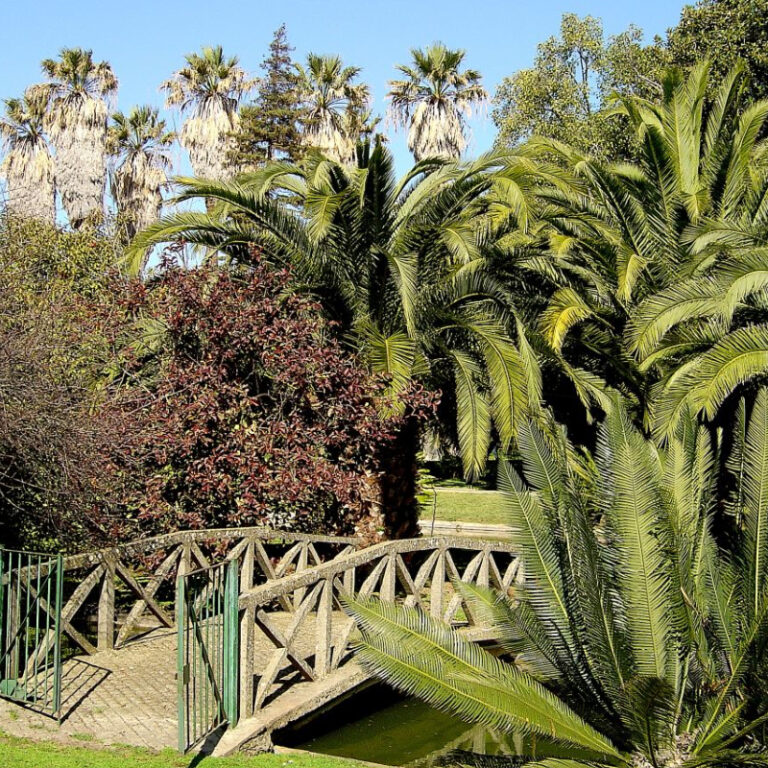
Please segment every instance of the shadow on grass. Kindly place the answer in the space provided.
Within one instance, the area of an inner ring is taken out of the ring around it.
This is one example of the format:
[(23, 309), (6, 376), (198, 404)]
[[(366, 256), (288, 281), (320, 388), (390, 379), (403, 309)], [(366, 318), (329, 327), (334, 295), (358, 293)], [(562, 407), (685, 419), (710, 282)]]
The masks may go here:
[(214, 749), (222, 737), (226, 729), (226, 725), (222, 725), (207, 736), (200, 747), (198, 752), (193, 756), (191, 761), (186, 768), (196, 768), (205, 758), (210, 757)]

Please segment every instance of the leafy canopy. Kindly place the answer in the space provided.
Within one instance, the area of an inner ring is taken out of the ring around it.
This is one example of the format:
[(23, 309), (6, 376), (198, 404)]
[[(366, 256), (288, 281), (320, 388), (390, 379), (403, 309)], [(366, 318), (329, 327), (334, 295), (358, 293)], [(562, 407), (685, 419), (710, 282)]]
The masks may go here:
[(359, 146), (356, 168), (318, 157), (303, 167), (275, 163), (232, 184), (184, 180), (179, 200), (202, 198), (220, 204), (212, 214), (180, 213), (166, 218), (137, 238), (131, 248), (135, 256), (152, 245), (177, 239), (223, 252), (242, 264), (249, 262), (249, 243), (259, 246), (272, 261), (294, 265), (300, 278), (320, 297), (328, 315), (340, 324), (341, 331), (374, 372), (388, 375), (394, 393), (401, 392), (412, 379), (444, 394), (444, 408), (452, 415), (467, 477), (477, 477), (485, 464), (494, 427), (504, 448), (510, 444), (519, 420), (528, 408), (537, 409), (540, 390), (536, 362), (509, 311), (510, 303), (504, 288), (488, 268), (483, 249), (494, 233), (526, 223), (528, 191), (539, 179), (525, 159), (488, 156), (466, 166), (432, 159), (418, 164), (400, 180), (395, 178), (392, 156), (383, 145)]

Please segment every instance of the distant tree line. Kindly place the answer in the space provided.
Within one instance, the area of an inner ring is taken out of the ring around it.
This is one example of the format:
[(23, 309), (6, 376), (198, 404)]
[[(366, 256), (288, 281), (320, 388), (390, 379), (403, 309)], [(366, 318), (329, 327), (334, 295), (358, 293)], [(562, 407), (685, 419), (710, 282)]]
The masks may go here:
[[(419, 50), (390, 87), (393, 116), (407, 125), (415, 164), (401, 176), (372, 114), (360, 71), (333, 57), (308, 56), (305, 67), (293, 65), (284, 27), (277, 31), (258, 83), (219, 48), (205, 48), (162, 85), (168, 99), (186, 118), (177, 138), (152, 107), (108, 115), (117, 84), (109, 65), (76, 48), (43, 65), (47, 81), (6, 104), (4, 171), (10, 197), (0, 225), (0, 397), (0, 508), (12, 542), (40, 542), (52, 524), (61, 541), (101, 541), (178, 526), (262, 522), (394, 536), (416, 532), (418, 454), (426, 438), (459, 459), (465, 479), (476, 480), (487, 471), (489, 457), (514, 456), (521, 424), (559, 422), (579, 449), (594, 448), (598, 425), (620, 404), (637, 428), (663, 446), (688, 415), (727, 441), (742, 397), (747, 412), (768, 368), (765, 304), (766, 201), (765, 100), (753, 5), (704, 4), (684, 12), (682, 25), (648, 47), (634, 31), (604, 44), (598, 21), (565, 16), (562, 38), (543, 43), (533, 77), (556, 76), (583, 111), (541, 108), (535, 136), (520, 121), (483, 157), (463, 161), (467, 110), (487, 98), (478, 72), (464, 67), (464, 54), (438, 44)], [(680, 34), (702, 36), (712, 26), (711, 60), (668, 67)], [(196, 176), (175, 181), (174, 202), (196, 204), (162, 210), (174, 140), (188, 150)], [(121, 215), (100, 224), (108, 175)], [(69, 217), (69, 228), (54, 226), (56, 194)], [(739, 61), (720, 33), (738, 29)]]
[(580, 18), (571, 12), (563, 15), (559, 36), (553, 36), (539, 44), (533, 66), (503, 79), (494, 96), (493, 120), (498, 130), (497, 146), (513, 145), (531, 136), (543, 136), (567, 142), (572, 146), (608, 159), (619, 159), (632, 155), (638, 148), (627, 121), (613, 119), (615, 97), (630, 96), (657, 99), (661, 97), (661, 74), (669, 67), (679, 67), (686, 70), (705, 58), (712, 65), (708, 88), (711, 96), (732, 67), (739, 63), (748, 72), (746, 98), (750, 101), (768, 96), (768, 59), (765, 52), (768, 41), (768, 2), (764, 0), (702, 0), (694, 5), (684, 6), (678, 25), (668, 30), (665, 37), (658, 36), (649, 44), (644, 44), (642, 30), (633, 25), (618, 34), (606, 38), (601, 20), (591, 16)]

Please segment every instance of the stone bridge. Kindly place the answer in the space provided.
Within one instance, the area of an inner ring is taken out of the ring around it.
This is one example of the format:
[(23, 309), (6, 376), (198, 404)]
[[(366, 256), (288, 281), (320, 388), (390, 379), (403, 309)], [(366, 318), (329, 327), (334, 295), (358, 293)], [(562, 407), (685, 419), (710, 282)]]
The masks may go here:
[(205, 747), (216, 754), (269, 749), (272, 732), (367, 683), (369, 677), (355, 662), (348, 645), (355, 632), (354, 622), (341, 610), (341, 596), (376, 597), (415, 606), (456, 626), (474, 640), (493, 640), (452, 586), (457, 580), (489, 586), (507, 592), (522, 575), (511, 543), (444, 536), (392, 541), (361, 549), (356, 539), (282, 532), (260, 527), (174, 533), (118, 547), (64, 558), (64, 594), (59, 625), (64, 647), (60, 723), (30, 707), (0, 699), (0, 729), (13, 735), (136, 745), (156, 749), (176, 746), (191, 711), (181, 714), (182, 682), (189, 684), (190, 675), (214, 677), (208, 671), (184, 669), (180, 679), (178, 582), (188, 574), (212, 574), (223, 565), (235, 563), (238, 579), (234, 604), (238, 725), (212, 733)]

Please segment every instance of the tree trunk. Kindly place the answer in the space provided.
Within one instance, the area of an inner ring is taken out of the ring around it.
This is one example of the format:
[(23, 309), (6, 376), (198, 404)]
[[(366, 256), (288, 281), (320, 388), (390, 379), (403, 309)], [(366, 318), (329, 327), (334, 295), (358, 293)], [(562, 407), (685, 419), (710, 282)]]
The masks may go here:
[(383, 448), (379, 458), (382, 473), (379, 483), (380, 501), (383, 514), (385, 537), (391, 539), (413, 537), (419, 534), (418, 520), (419, 516), (418, 502), (416, 498), (418, 473), (417, 455), (419, 448), (419, 420), (412, 418), (405, 423), (393, 442)]

